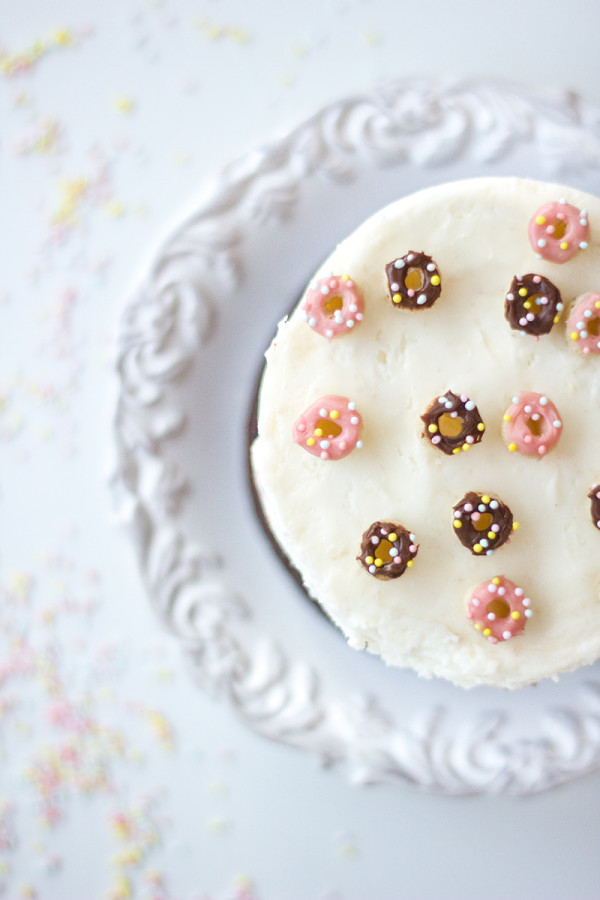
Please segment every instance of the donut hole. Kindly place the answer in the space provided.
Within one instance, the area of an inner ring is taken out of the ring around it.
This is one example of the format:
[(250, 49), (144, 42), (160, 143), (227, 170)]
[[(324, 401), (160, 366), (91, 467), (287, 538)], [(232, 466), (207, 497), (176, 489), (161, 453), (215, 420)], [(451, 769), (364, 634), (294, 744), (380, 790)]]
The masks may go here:
[(587, 320), (586, 325), (586, 329), (589, 335), (596, 337), (600, 336), (600, 319), (596, 316), (592, 316)]
[(438, 420), (438, 427), (440, 434), (444, 437), (453, 438), (457, 437), (462, 433), (464, 426), (464, 420), (459, 416), (453, 416), (448, 413), (443, 413)]
[(540, 416), (536, 418), (530, 416), (526, 421), (526, 425), (530, 432), (534, 437), (541, 437), (545, 430), (545, 424), (544, 419)]
[(550, 227), (552, 228), (551, 234), (554, 239), (560, 240), (565, 234), (567, 229), (567, 225), (565, 221), (560, 219), (556, 219)]
[(425, 277), (422, 269), (415, 267), (410, 267), (407, 271), (404, 283), (407, 290), (412, 290), (416, 292), (422, 290), (425, 284)]
[(323, 300), (322, 307), (323, 311), (328, 318), (333, 318), (336, 312), (342, 309), (343, 305), (343, 299), (339, 296), (334, 296)]
[(492, 614), (498, 619), (504, 619), (508, 617), (510, 613), (510, 606), (508, 602), (501, 598), (497, 597), (488, 603), (487, 612), (488, 614)]
[(540, 303), (543, 295), (539, 294), (533, 294), (525, 301), (523, 305), (525, 309), (535, 315), (539, 315), (542, 310), (544, 304)]
[(481, 532), (488, 531), (493, 523), (493, 516), (489, 513), (477, 514), (477, 518), (472, 518), (472, 523), (476, 531)]
[(379, 559), (384, 565), (390, 562), (392, 558), (389, 551), (394, 546), (391, 542), (385, 539), (381, 539), (374, 552), (375, 559)]
[(338, 423), (328, 419), (319, 419), (315, 426), (315, 433), (319, 433), (319, 436), (322, 436), (328, 439), (332, 439), (338, 437), (342, 432), (342, 428)]

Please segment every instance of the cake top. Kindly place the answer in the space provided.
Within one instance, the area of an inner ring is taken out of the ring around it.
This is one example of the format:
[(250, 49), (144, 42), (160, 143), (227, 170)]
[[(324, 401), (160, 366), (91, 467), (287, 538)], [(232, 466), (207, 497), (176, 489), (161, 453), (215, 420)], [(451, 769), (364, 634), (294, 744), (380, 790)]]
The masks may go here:
[(281, 324), (268, 354), (260, 395), (258, 437), (252, 448), (253, 468), (263, 507), (272, 530), (313, 595), (356, 647), (366, 647), (393, 665), (410, 666), (424, 676), (439, 675), (466, 687), (479, 684), (518, 687), (595, 660), (600, 654), (600, 469), (596, 449), (600, 440), (600, 251), (593, 225), (600, 222), (600, 199), (567, 187), (519, 179), (475, 179), (438, 186), (399, 200), (374, 215), (337, 247), (313, 278), (295, 312)]

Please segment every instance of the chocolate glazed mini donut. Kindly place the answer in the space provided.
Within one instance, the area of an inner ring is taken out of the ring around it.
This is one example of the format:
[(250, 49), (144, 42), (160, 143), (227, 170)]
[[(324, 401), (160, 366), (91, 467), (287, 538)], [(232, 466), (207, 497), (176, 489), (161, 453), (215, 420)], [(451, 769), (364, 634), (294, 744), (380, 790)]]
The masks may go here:
[(591, 502), (590, 505), (590, 510), (592, 521), (596, 528), (600, 530), (600, 484), (595, 484), (591, 490), (587, 495)]
[(440, 296), (441, 290), (441, 279), (437, 266), (431, 257), (422, 252), (411, 251), (404, 256), (389, 263), (386, 267), (386, 273), (391, 300), (394, 307), (413, 310), (430, 308)]
[(497, 549), (509, 540), (513, 532), (518, 529), (519, 524), (513, 521), (513, 516), (509, 507), (496, 497), (472, 491), (469, 491), (453, 508), (453, 527), (460, 542), (476, 556), (489, 556)]
[(415, 542), (415, 535), (398, 523), (376, 521), (364, 532), (362, 537), (360, 554), (357, 558), (369, 574), (381, 580), (388, 580), (397, 578), (412, 566), (418, 551), (418, 546)]
[(505, 317), (511, 327), (523, 333), (537, 337), (549, 333), (555, 323), (559, 321), (563, 305), (560, 293), (554, 284), (548, 279), (532, 272), (523, 276), (515, 275), (505, 299)]
[(423, 436), (427, 438), (432, 445), (448, 455), (456, 454), (469, 450), (471, 446), (480, 442), (483, 436), (485, 427), (475, 403), (464, 394), (458, 395), (448, 391), (433, 401), (421, 417), (425, 425)]

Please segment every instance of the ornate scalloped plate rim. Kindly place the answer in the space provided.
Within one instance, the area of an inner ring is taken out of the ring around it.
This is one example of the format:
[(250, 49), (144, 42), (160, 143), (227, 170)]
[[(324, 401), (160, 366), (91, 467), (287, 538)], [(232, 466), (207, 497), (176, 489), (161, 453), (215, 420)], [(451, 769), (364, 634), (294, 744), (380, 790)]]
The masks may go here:
[[(173, 405), (168, 390), (184, 382), (195, 355), (211, 340), (219, 308), (205, 275), (223, 291), (239, 290), (244, 278), (244, 223), (293, 219), (297, 195), (305, 181), (318, 173), (345, 183), (374, 168), (401, 166), (428, 167), (471, 156), (485, 162), (507, 157), (516, 146), (530, 145), (551, 170), (600, 172), (600, 111), (571, 94), (544, 99), (498, 83), (443, 83), (414, 79), (330, 104), (276, 141), (244, 155), (221, 173), (212, 190), (153, 252), (137, 290), (128, 298), (121, 324), (117, 359), (118, 393), (115, 415), (116, 464), (112, 482), (116, 509), (132, 535), (147, 593), (162, 623), (181, 643), (202, 686), (224, 700), (250, 728), (272, 739), (316, 753), (324, 764), (343, 768), (354, 782), (410, 783), (441, 794), (506, 793), (523, 795), (538, 792), (597, 769), (600, 764), (600, 681), (592, 673), (580, 686), (576, 705), (553, 710), (535, 739), (512, 736), (508, 715), (496, 710), (472, 716), (459, 735), (449, 735), (444, 709), (434, 698), (430, 708), (409, 721), (395, 724), (376, 698), (329, 698), (322, 674), (288, 656), (270, 635), (252, 634), (252, 603), (229, 592), (220, 576), (217, 552), (195, 547), (177, 523), (189, 477), (164, 459), (164, 449), (186, 428), (186, 411)], [(340, 714), (344, 720), (343, 734), (338, 730)], [(215, 272), (216, 255), (222, 263)]]

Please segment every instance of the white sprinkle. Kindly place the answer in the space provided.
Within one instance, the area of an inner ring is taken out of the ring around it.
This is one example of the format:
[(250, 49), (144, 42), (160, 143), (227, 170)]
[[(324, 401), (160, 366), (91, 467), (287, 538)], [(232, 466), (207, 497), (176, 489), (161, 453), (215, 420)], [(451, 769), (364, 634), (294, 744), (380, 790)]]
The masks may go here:
[(412, 253), (407, 256), (407, 261), (410, 262), (414, 260), (414, 253), (413, 255)]
[(322, 285), (321, 288), (321, 293), (325, 295), (327, 295), (329, 292), (329, 287), (326, 285)]
[(431, 263), (428, 263), (426, 269), (431, 272), (435, 271), (436, 267), (435, 264)]
[(529, 618), (532, 617), (533, 613), (532, 610), (528, 609), (527, 608), (524, 612), (525, 617)]
[(524, 412), (528, 414), (531, 413), (532, 409), (533, 408), (529, 405), (526, 405), (524, 408)]
[(319, 411), (319, 415), (323, 417), (327, 417), (328, 416), (328, 412), (327, 409), (323, 408), (322, 407)]
[(315, 327), (317, 323), (317, 322), (316, 318), (312, 317), (308, 319), (308, 323), (310, 327)]
[(418, 305), (422, 305), (426, 302), (427, 298), (426, 295), (422, 294), (417, 299), (417, 303)]
[(467, 411), (471, 411), (475, 408), (475, 404), (473, 401), (469, 401), (465, 403), (465, 408)]
[(512, 399), (512, 403), (515, 404), (516, 404), (519, 402), (519, 398), (518, 396), (514, 396)]
[(511, 632), (507, 631), (504, 631), (502, 635), (505, 641), (506, 640), (510, 639), (512, 637)]
[(356, 410), (356, 406), (355, 402), (351, 401), (348, 404), (348, 409), (352, 411)]
[(563, 304), (561, 303), (557, 303), (556, 308), (556, 309), (558, 312), (562, 311), (563, 307)]
[(374, 573), (376, 572), (376, 568), (374, 565), (370, 565), (368, 570), (370, 573)]
[(488, 547), (489, 545), (489, 541), (486, 539), (481, 539), (480, 542), (481, 545), (484, 549)]
[(490, 612), (490, 613), (487, 614), (487, 619), (491, 621), (494, 621), (496, 617), (495, 614)]
[(334, 333), (332, 329), (327, 329), (325, 333), (326, 337), (331, 338), (332, 338)]
[(539, 401), (540, 405), (544, 406), (547, 405), (548, 401), (548, 399), (546, 396), (542, 396)]
[(553, 426), (556, 428), (560, 428), (562, 426), (562, 422), (559, 420), (554, 420), (553, 422)]
[(581, 241), (579, 244), (579, 248), (584, 250), (588, 248), (588, 242), (584, 241)]
[(398, 283), (395, 282), (390, 285), (392, 292), (396, 293), (399, 291), (400, 287)]
[(392, 558), (398, 555), (399, 551), (396, 547), (391, 547), (389, 551), (389, 554)]
[(515, 596), (519, 597), (523, 596), (523, 589), (522, 589), (518, 587), (515, 590)]
[(498, 589), (498, 595), (503, 596), (506, 592), (506, 590), (504, 586), (500, 586)]
[(493, 593), (497, 592), (497, 587), (494, 583), (490, 582), (487, 587), (488, 592)]
[(371, 539), (371, 543), (376, 546), (379, 542), (379, 538), (377, 536), (373, 536)]
[(546, 246), (546, 240), (544, 239), (538, 239), (537, 244), (538, 247), (542, 248)]
[(486, 508), (485, 504), (479, 504), (478, 507), (477, 506), (479, 512), (485, 512)]
[(356, 416), (352, 416), (350, 419), (350, 423), (353, 425), (357, 425), (359, 422), (359, 418)]
[(360, 440), (356, 442), (356, 445), (355, 445), (357, 449), (361, 449), (363, 446), (363, 442)]
[(346, 326), (349, 328), (355, 327), (354, 326), (355, 323), (353, 319), (348, 319), (346, 323)]
[(586, 330), (582, 330), (580, 333), (580, 337), (583, 339), (587, 338), (588, 337), (588, 333)]
[(498, 501), (494, 500), (491, 500), (489, 505), (491, 509), (496, 509), (500, 506), (499, 505)]
[(395, 261), (394, 266), (397, 269), (401, 269), (405, 267), (405, 263), (403, 260), (399, 259)]
[(584, 315), (584, 317), (589, 318), (592, 316), (592, 311), (588, 309), (589, 310), (585, 310)]
[(320, 445), (321, 449), (326, 450), (330, 448), (330, 441), (328, 440), (321, 440)]
[(506, 299), (509, 301), (513, 301), (514, 299), (514, 295), (513, 293), (509, 293), (506, 295)]

